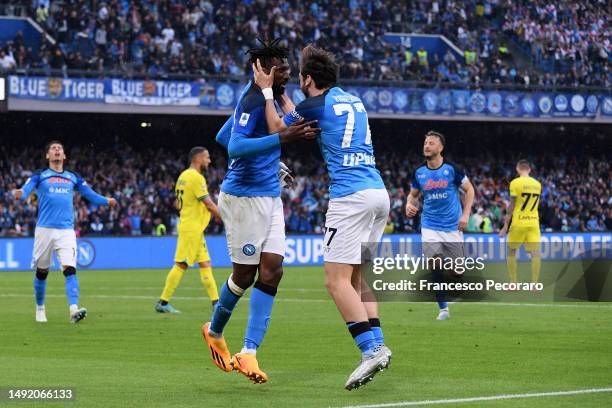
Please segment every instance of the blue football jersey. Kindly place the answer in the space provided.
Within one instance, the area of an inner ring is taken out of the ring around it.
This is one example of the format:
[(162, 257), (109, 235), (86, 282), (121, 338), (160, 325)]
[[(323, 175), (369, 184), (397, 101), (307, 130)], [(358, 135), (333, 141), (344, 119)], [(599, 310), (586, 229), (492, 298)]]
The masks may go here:
[[(221, 191), (236, 196), (271, 196), (276, 197), (280, 196), (280, 184), (278, 175), (281, 151), (280, 144), (261, 153), (245, 157), (230, 157), (227, 172), (221, 187)], [(269, 135), (267, 123), (265, 116), (265, 99), (259, 88), (252, 83), (249, 88), (243, 92), (234, 111), (232, 133), (239, 133), (249, 138), (261, 138)]]
[(73, 195), (76, 190), (89, 201), (98, 205), (108, 205), (108, 199), (98, 194), (91, 189), (81, 176), (75, 173), (65, 170), (60, 173), (50, 169), (44, 169), (36, 172), (28, 179), (22, 188), (24, 192), (21, 198), (24, 202), (32, 192), (36, 191), (38, 198), (38, 211), (37, 226), (49, 228), (62, 229), (74, 229), (74, 222)]
[(291, 112), (284, 116), (284, 124), (289, 125), (303, 118), (307, 121), (318, 120), (317, 127), (321, 128), (321, 134), (318, 140), (322, 154), (327, 166), (331, 182), (329, 190), (331, 199), (349, 195), (367, 189), (385, 189), (384, 183), (376, 167), (367, 113), (361, 100), (338, 87), (333, 87), (320, 96), (305, 99)]
[(455, 165), (444, 161), (441, 166), (435, 169), (429, 169), (425, 163), (416, 169), (412, 177), (411, 187), (424, 192), (424, 202), (421, 220), (421, 227), (439, 231), (457, 231), (459, 222), (462, 212), (459, 188), (467, 179), (465, 172), (460, 169)]

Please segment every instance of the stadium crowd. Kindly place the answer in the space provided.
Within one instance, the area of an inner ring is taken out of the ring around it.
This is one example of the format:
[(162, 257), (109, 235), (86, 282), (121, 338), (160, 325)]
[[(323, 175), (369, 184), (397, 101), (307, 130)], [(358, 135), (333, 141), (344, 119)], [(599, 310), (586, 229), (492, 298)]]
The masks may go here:
[[(174, 204), (174, 182), (186, 163), (185, 151), (162, 149), (137, 150), (126, 144), (107, 150), (68, 147), (66, 168), (76, 170), (99, 192), (117, 198), (119, 205), (113, 209), (91, 205), (81, 198), (75, 198), (75, 226), (80, 236), (101, 235), (154, 235), (175, 234), (178, 217)], [(543, 155), (531, 158), (537, 164), (533, 175), (542, 182), (543, 190), (540, 204), (541, 228), (548, 231), (597, 231), (612, 230), (612, 168), (604, 156)], [(311, 154), (298, 156), (291, 152), (285, 160), (295, 173), (295, 188), (282, 190), (287, 233), (321, 233), (328, 202), (328, 176), (319, 159)], [(496, 232), (501, 225), (509, 202), (508, 182), (515, 177), (513, 160), (499, 158), (509, 156), (483, 152), (466, 160), (457, 160), (466, 170), (476, 189), (476, 199), (468, 227), (468, 232)], [(35, 199), (23, 204), (16, 203), (11, 191), (21, 186), (32, 172), (44, 165), (39, 149), (1, 146), (0, 151), (0, 235), (33, 236), (36, 217)], [(382, 146), (377, 151), (377, 163), (391, 197), (391, 212), (386, 232), (419, 232), (418, 217), (409, 219), (404, 216), (404, 208), (413, 169), (423, 159), (415, 153), (402, 153)], [(216, 201), (225, 171), (226, 158), (219, 148), (210, 150), (213, 161), (206, 175), (212, 197)], [(207, 233), (222, 233), (222, 226), (212, 220)]]
[[(96, 72), (104, 70), (125, 75), (139, 74), (157, 78), (173, 74), (243, 75), (249, 72), (245, 51), (255, 44), (255, 37), (281, 38), (293, 53), (291, 61), (296, 65), (303, 45), (314, 43), (334, 52), (341, 62), (341, 77), (345, 79), (430, 81), (471, 84), (558, 85), (610, 85), (610, 12), (605, 10), (605, 0), (589, 0), (563, 1), (556, 5), (546, 1), (476, 0), (417, 0), (404, 3), (391, 0), (277, 0), (255, 1), (192, 0), (184, 1), (150, 0), (65, 1), (33, 0), (28, 10), (31, 16), (58, 41), (55, 47), (44, 38), (39, 51), (35, 52), (26, 45), (21, 34), (0, 55), (0, 66), (6, 69), (27, 68), (89, 70)], [(442, 59), (424, 50), (388, 44), (383, 39), (384, 32), (409, 32), (446, 35), (465, 51), (463, 58), (449, 51)], [(514, 63), (504, 38), (498, 36), (502, 31), (512, 36), (532, 53), (536, 64), (554, 58), (555, 65), (545, 73), (525, 69)]]

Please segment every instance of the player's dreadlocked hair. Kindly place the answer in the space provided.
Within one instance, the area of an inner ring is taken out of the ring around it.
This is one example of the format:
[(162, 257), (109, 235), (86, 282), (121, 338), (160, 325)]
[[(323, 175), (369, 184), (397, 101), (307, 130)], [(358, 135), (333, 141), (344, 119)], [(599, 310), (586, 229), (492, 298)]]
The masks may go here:
[(256, 63), (258, 58), (263, 67), (270, 68), (272, 64), (272, 59), (276, 58), (283, 60), (288, 58), (289, 50), (286, 48), (280, 45), (281, 39), (276, 39), (269, 43), (268, 43), (260, 37), (256, 39), (261, 43), (260, 47), (251, 48), (247, 52), (250, 56), (250, 63)]
[(308, 45), (303, 50), (300, 71), (303, 77), (310, 75), (315, 83), (315, 86), (319, 89), (323, 89), (331, 87), (337, 83), (339, 72), (339, 67), (332, 53), (316, 48), (312, 45)]

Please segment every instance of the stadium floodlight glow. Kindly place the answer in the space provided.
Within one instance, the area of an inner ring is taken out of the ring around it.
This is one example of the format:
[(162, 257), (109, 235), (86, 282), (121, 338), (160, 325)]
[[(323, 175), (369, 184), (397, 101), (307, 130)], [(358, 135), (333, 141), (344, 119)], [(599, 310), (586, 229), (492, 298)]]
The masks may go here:
[(140, 125), (142, 128), (151, 127), (151, 123), (149, 122), (141, 122)]

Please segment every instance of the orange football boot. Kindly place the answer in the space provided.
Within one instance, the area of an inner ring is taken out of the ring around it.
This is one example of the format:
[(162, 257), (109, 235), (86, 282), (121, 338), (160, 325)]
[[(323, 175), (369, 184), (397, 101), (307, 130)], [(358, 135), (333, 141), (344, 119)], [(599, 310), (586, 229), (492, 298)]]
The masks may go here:
[(233, 368), (244, 375), (248, 378), (255, 384), (262, 384), (268, 382), (268, 377), (266, 373), (260, 370), (257, 360), (255, 355), (247, 353), (237, 353), (232, 357), (231, 362)]
[(230, 352), (223, 337), (216, 338), (210, 335), (209, 332), (210, 322), (206, 322), (202, 327), (202, 334), (209, 347), (213, 362), (222, 370), (228, 372), (232, 371), (233, 369), (230, 356), (231, 356)]

